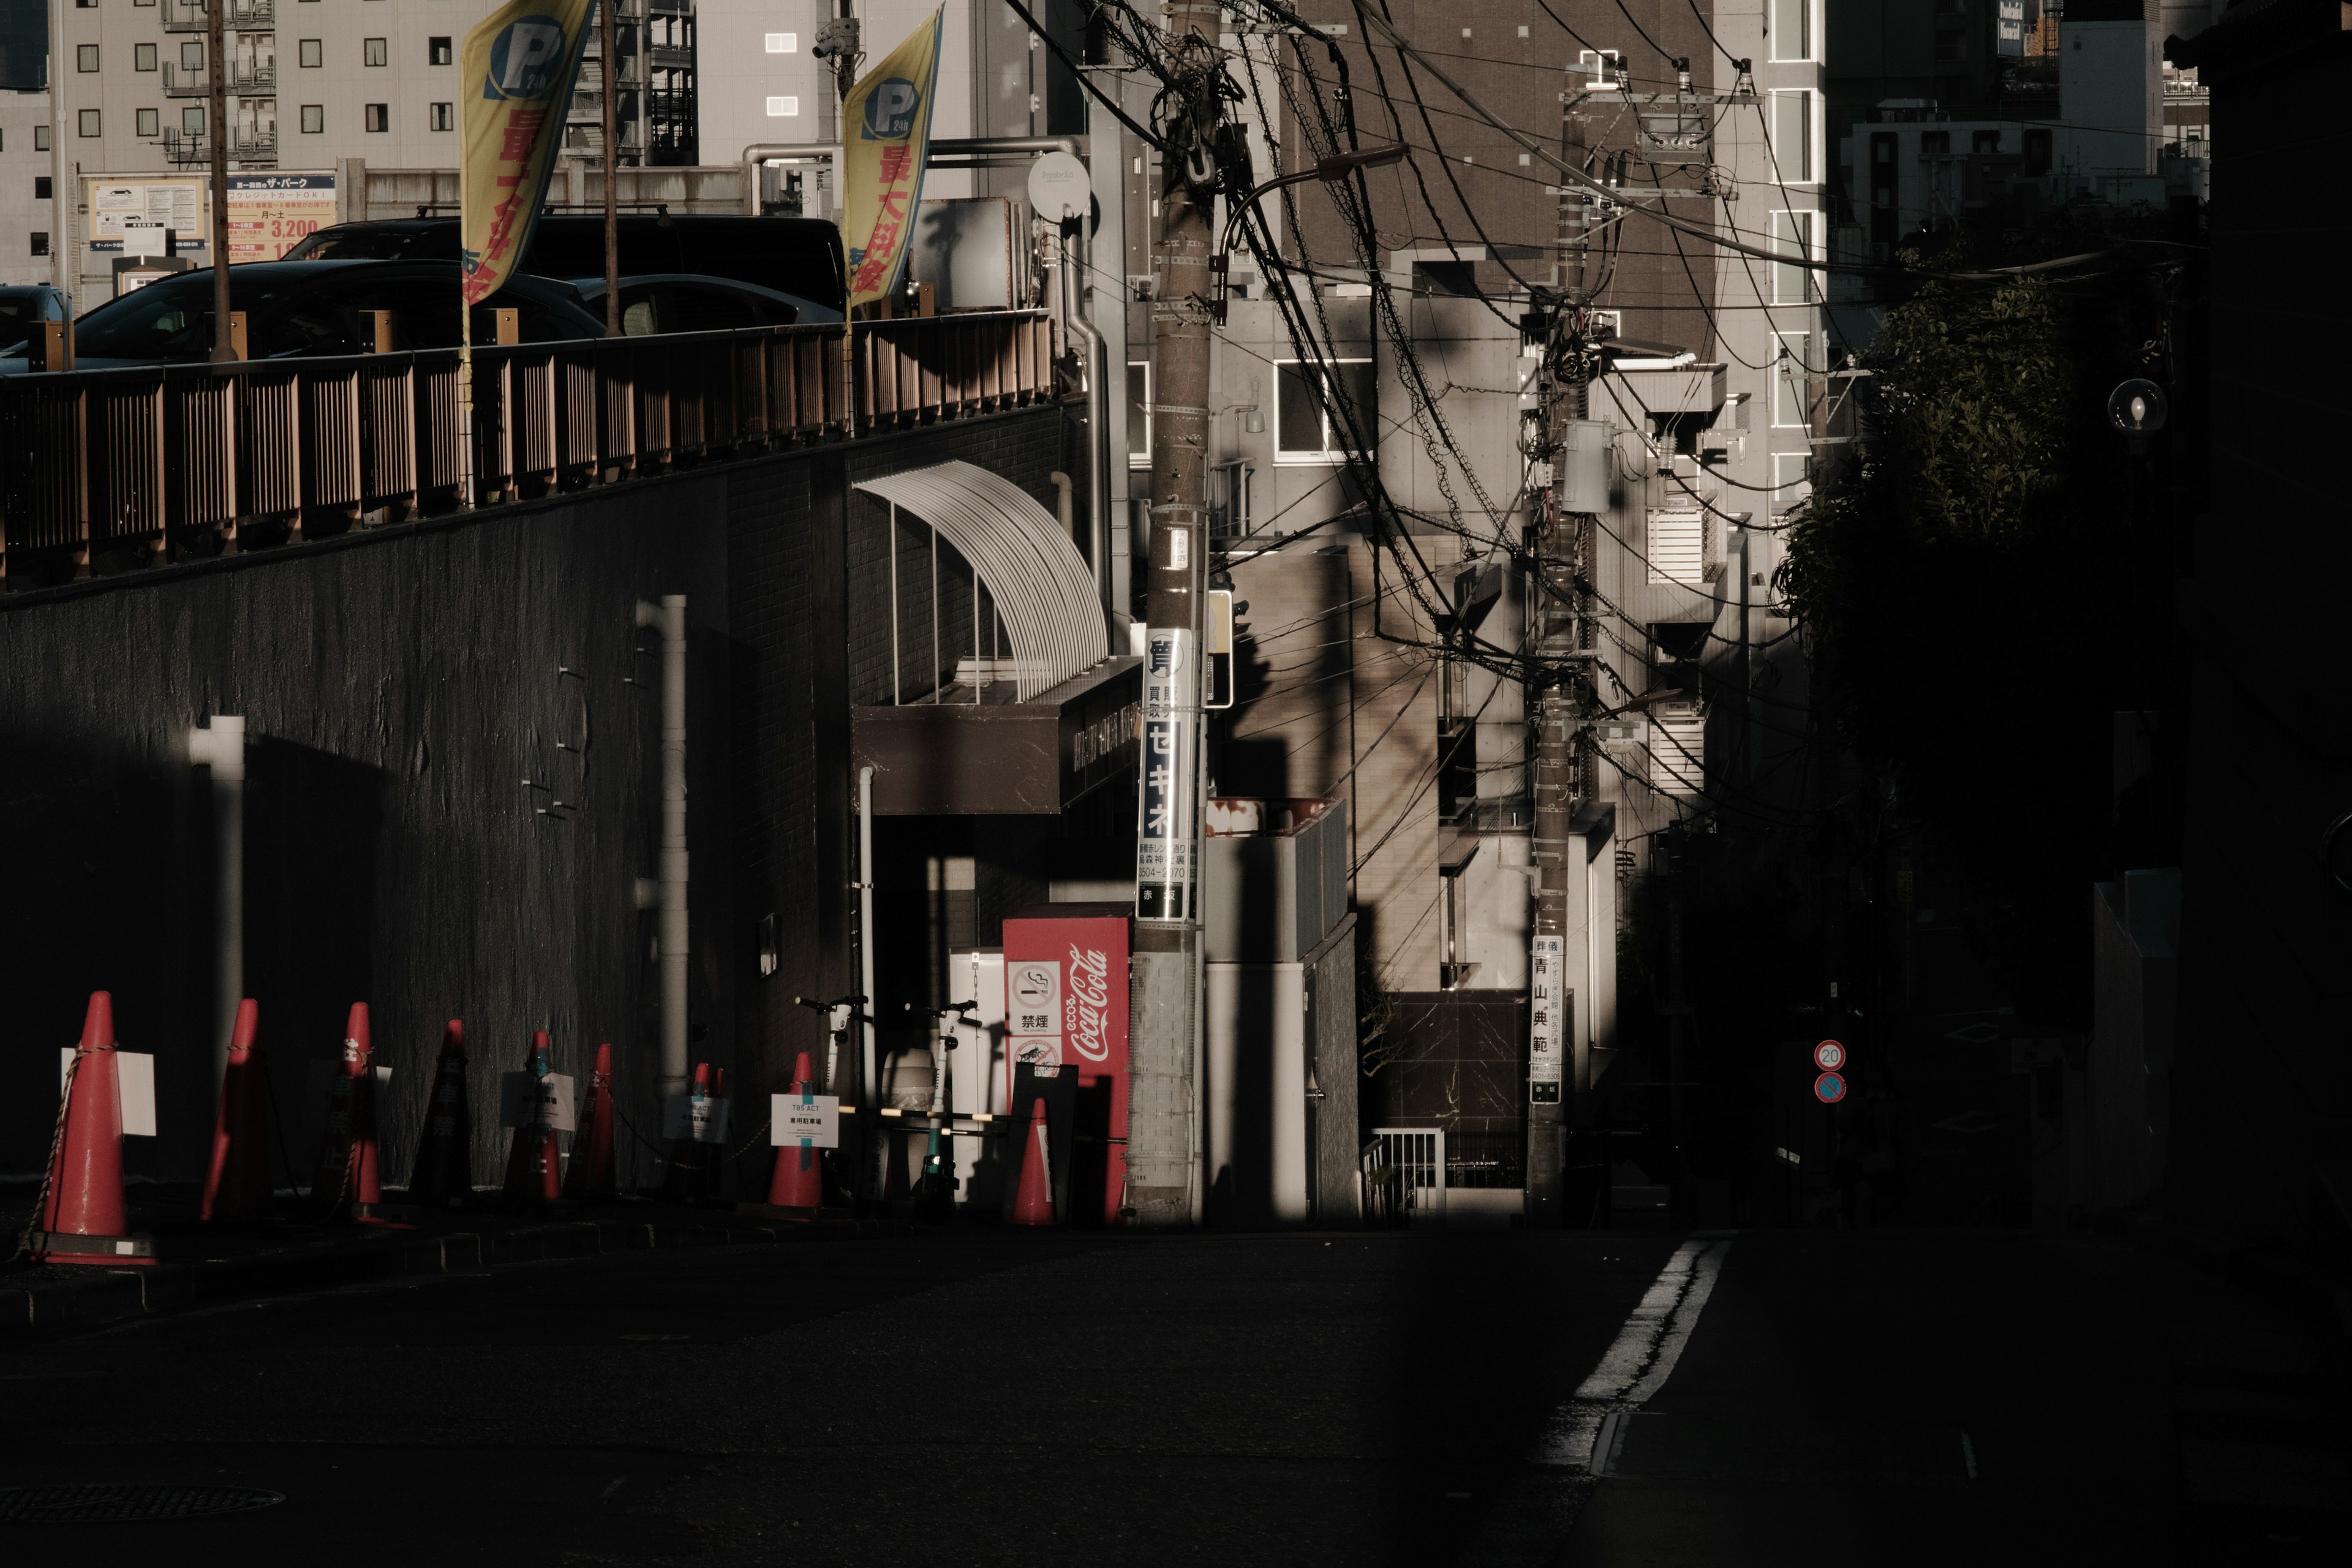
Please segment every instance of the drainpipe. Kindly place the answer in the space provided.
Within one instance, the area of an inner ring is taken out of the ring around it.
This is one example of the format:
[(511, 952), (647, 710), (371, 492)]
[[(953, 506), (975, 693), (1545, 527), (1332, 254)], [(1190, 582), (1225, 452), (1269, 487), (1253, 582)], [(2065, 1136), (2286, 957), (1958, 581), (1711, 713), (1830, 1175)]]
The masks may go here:
[(210, 768), (215, 844), (216, 856), (215, 930), (216, 952), (215, 1001), (219, 1022), (213, 1046), (213, 1083), (224, 1081), (244, 986), (242, 953), (243, 900), (242, 889), (246, 721), (241, 716), (214, 715), (206, 727), (192, 727), (187, 733), (190, 763)]
[[(1065, 253), (1056, 258), (1055, 310), (1066, 334), (1076, 339), (1086, 362), (1088, 490), (1089, 494), (1089, 555), (1099, 597), (1108, 612), (1112, 603), (1106, 489), (1108, 479), (1108, 434), (1102, 419), (1104, 377), (1107, 373), (1102, 337), (1086, 319), (1081, 289), (1075, 287), (1065, 242), (1055, 248)], [(1064, 518), (1066, 530), (1070, 520), (1066, 510)]]
[(658, 924), (662, 1003), (661, 1038), (661, 1091), (664, 1097), (688, 1092), (688, 874), (686, 754), (687, 683), (686, 596), (664, 595), (658, 605), (640, 600), (635, 608), (636, 627), (659, 630), (662, 639), (661, 737), (662, 837), (658, 871)]
[(860, 988), (865, 999), (860, 1010), (861, 1059), (860, 1101), (869, 1109), (878, 1107), (877, 1041), (873, 1012), (877, 1005), (874, 925), (873, 818), (874, 766), (861, 766), (858, 780), (858, 876)]

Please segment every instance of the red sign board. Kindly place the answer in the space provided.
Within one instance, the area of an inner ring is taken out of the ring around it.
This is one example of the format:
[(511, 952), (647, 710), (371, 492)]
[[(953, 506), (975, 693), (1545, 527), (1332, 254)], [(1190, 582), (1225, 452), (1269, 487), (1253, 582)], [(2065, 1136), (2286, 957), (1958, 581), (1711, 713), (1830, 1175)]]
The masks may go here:
[[(1081, 1131), (1106, 1140), (1099, 1215), (1102, 1223), (1116, 1223), (1125, 1189), (1129, 1106), (1129, 919), (1123, 905), (1042, 905), (1003, 921), (1008, 1085), (1015, 1061), (1075, 1072), (1082, 1106), (1095, 1107), (1092, 1127), (1083, 1109)], [(1094, 1219), (1093, 1200), (1083, 1200), (1088, 1222)], [(1083, 1201), (1074, 1188), (1071, 1206), (1080, 1209)], [(1011, 1107), (1017, 1119), (1025, 1108)]]

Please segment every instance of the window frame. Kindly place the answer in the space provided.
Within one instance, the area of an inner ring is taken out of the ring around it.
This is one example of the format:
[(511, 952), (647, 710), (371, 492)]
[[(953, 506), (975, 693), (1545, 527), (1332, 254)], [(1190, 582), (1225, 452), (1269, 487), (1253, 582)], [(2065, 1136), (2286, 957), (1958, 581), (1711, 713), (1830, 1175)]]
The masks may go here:
[(1353, 457), (1371, 458), (1372, 453), (1357, 453), (1333, 445), (1335, 429), (1324, 398), (1316, 398), (1315, 411), (1322, 430), (1323, 446), (1319, 451), (1284, 447), (1281, 399), (1286, 389), (1285, 372), (1291, 366), (1319, 373), (1325, 366), (1365, 365), (1372, 370), (1374, 400), (1372, 407), (1358, 411), (1370, 416), (1371, 440), (1376, 451), (1380, 435), (1377, 398), (1377, 362), (1374, 356), (1331, 353), (1312, 361), (1277, 359), (1274, 361), (1276, 405), (1274, 411), (1275, 459), (1277, 466), (1326, 466), (1347, 463)]
[(323, 134), (323, 104), (301, 104), (298, 110), (298, 120), (299, 134)]
[(142, 42), (134, 45), (134, 72), (151, 73), (159, 70), (159, 47), (154, 42)]
[[(1771, 248), (1780, 256), (1791, 255), (1784, 247), (1792, 237), (1801, 244), (1792, 261), (1771, 262), (1771, 305), (1802, 307), (1820, 303), (1812, 268), (1796, 263), (1819, 263), (1822, 226), (1819, 209), (1773, 209), (1769, 214)], [(1798, 283), (1793, 299), (1784, 286), (1792, 276)], [(1802, 224), (1784, 226), (1783, 219), (1801, 219)], [(1790, 229), (1801, 227), (1801, 236), (1790, 234)]]
[(362, 37), (362, 68), (389, 68), (389, 37)]
[(135, 136), (139, 139), (147, 140), (161, 139), (160, 111), (153, 108), (140, 108), (135, 110)]
[[(1775, 516), (1782, 515), (1810, 500), (1812, 491), (1812, 480), (1809, 471), (1811, 459), (1811, 451), (1782, 451), (1772, 452), (1769, 458), (1770, 485), (1770, 509)], [(1783, 474), (1792, 464), (1799, 468), (1795, 477), (1784, 479)]]
[(297, 40), (297, 68), (323, 68), (323, 38), (301, 38)]
[(103, 136), (101, 110), (94, 108), (85, 108), (79, 110), (77, 122), (78, 137), (85, 139), (98, 139)]
[(34, 127), (34, 151), (38, 152), (51, 151), (51, 126), (44, 124)]
[(800, 111), (798, 95), (764, 95), (766, 118), (798, 118)]
[[(1813, 334), (1810, 330), (1774, 332), (1775, 354), (1771, 381), (1770, 429), (1811, 429), (1806, 381), (1812, 374), (1810, 363)], [(1784, 418), (1783, 394), (1788, 396), (1794, 419)], [(1788, 367), (1793, 364), (1798, 372), (1792, 387)]]
[[(1822, 19), (1817, 11), (1819, 0), (1773, 0), (1764, 19), (1769, 35), (1767, 55), (1770, 63), (1818, 63)], [(1797, 25), (1796, 52), (1783, 53), (1786, 22), (1793, 17)]]
[(389, 103), (369, 103), (362, 106), (362, 132), (368, 134), (385, 134), (390, 132)]
[(797, 32), (789, 32), (766, 33), (763, 37), (764, 52), (770, 54), (790, 55), (797, 53)]
[(180, 133), (184, 135), (201, 136), (205, 134), (208, 110), (202, 106), (185, 106), (181, 112)]
[[(1130, 360), (1126, 362), (1127, 377), (1126, 395), (1130, 421), (1128, 463), (1130, 471), (1150, 468), (1153, 417), (1151, 410), (1152, 390), (1152, 368), (1149, 360)], [(1139, 407), (1142, 418), (1143, 438), (1139, 447), (1131, 440), (1131, 417)], [(1135, 395), (1133, 372), (1142, 371), (1142, 393), (1139, 402)]]
[(452, 132), (455, 127), (454, 103), (446, 100), (428, 103), (428, 132)]
[[(1778, 184), (1821, 184), (1818, 173), (1821, 135), (1819, 96), (1810, 88), (1777, 89), (1770, 90), (1771, 122), (1769, 128), (1770, 154)], [(1786, 113), (1782, 105), (1789, 100), (1801, 100), (1802, 124), (1801, 157), (1793, 172), (1785, 147)]]
[(100, 45), (94, 43), (81, 43), (75, 47), (77, 74), (98, 74), (101, 73), (100, 54)]
[(435, 68), (454, 66), (454, 47), (453, 37), (428, 37), (428, 67)]

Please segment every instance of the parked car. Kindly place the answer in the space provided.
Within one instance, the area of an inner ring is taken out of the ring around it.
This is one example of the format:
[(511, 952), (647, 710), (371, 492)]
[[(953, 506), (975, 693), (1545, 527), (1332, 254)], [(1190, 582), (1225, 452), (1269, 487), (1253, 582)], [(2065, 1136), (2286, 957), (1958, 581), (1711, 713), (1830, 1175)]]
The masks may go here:
[(71, 320), (70, 300), (64, 291), (47, 285), (0, 286), (0, 342), (19, 346), (27, 339), (31, 324), (44, 321)]
[[(625, 276), (619, 280), (624, 335), (694, 331), (840, 321), (840, 311), (800, 297), (735, 279), (691, 274)], [(595, 277), (572, 279), (584, 308), (602, 319), (604, 313), (604, 279)]]
[[(843, 260), (838, 228), (825, 220), (772, 216), (627, 214), (618, 222), (619, 269), (630, 277), (688, 274), (734, 279), (840, 310), (845, 301)], [(319, 229), (289, 250), (287, 258), (457, 259), (459, 226), (455, 216), (351, 222)], [(602, 217), (564, 215), (541, 218), (519, 267), (522, 273), (551, 278), (601, 278), (605, 270)]]
[[(232, 309), (247, 313), (247, 352), (251, 359), (350, 354), (373, 347), (358, 317), (363, 310), (394, 311), (396, 349), (455, 348), (460, 340), (457, 268), (454, 262), (281, 261), (237, 266), (231, 270)], [(100, 369), (208, 359), (214, 343), (214, 277), (206, 268), (165, 278), (91, 310), (75, 323), (75, 356), (78, 368)], [(519, 278), (478, 309), (516, 308), (521, 341), (538, 342), (603, 337), (604, 320), (583, 309), (571, 286), (543, 278)], [(13, 353), (0, 353), (0, 375), (24, 374), (28, 363), (21, 342)], [(478, 315), (477, 342), (489, 341), (490, 322)]]

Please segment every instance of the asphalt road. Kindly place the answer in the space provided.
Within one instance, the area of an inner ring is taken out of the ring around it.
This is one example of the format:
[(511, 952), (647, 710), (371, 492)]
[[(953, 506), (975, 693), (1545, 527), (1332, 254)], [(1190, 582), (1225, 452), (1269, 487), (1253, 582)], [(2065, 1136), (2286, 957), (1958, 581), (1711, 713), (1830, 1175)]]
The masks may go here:
[(387, 1284), (150, 1321), (0, 1351), (0, 1488), (108, 1481), (236, 1485), (284, 1492), (282, 1505), (231, 1516), (78, 1527), (0, 1525), (0, 1560), (382, 1563), (1436, 1563), (1691, 1564), (2319, 1561), (2350, 1500), (2339, 1343), (2302, 1315), (2120, 1242), (1978, 1233), (1748, 1233), (1732, 1238), (1664, 1386), (1622, 1417), (1602, 1479), (1525, 1463), (1563, 1405), (1615, 1345), (1682, 1237), (1615, 1233), (1116, 1237), (978, 1231), (884, 1241), (635, 1254)]

